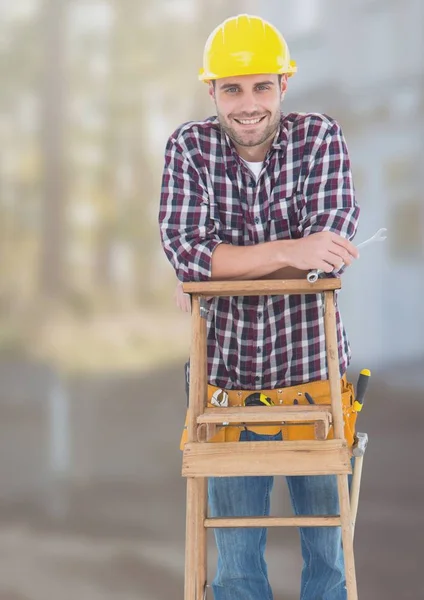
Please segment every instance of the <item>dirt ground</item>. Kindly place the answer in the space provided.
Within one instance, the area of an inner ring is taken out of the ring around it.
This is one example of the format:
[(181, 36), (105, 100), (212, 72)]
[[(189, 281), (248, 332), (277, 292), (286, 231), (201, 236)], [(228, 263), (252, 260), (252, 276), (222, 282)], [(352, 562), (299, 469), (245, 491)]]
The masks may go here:
[[(20, 408), (0, 405), (0, 600), (163, 600), (183, 598), (185, 481), (180, 477), (181, 460), (178, 445), (185, 404), (182, 371), (182, 364), (143, 374), (109, 373), (103, 377), (74, 379), (69, 386), (71, 461), (66, 477), (55, 477), (49, 469), (46, 457), (46, 407), (21, 403)], [(424, 392), (419, 385), (402, 385), (392, 376), (381, 373), (373, 378), (358, 429), (368, 433), (370, 440), (364, 463), (362, 488), (355, 538), (358, 583), (360, 600), (418, 600), (424, 597), (424, 586), (420, 562), (424, 529), (424, 481), (421, 460), (422, 426), (424, 415)], [(268, 562), (275, 600), (297, 600), (301, 565), (297, 532), (293, 529), (270, 529), (268, 549)], [(291, 514), (283, 481), (277, 481), (273, 494), (273, 513)], [(215, 556), (213, 541), (210, 537), (210, 580), (213, 575)]]

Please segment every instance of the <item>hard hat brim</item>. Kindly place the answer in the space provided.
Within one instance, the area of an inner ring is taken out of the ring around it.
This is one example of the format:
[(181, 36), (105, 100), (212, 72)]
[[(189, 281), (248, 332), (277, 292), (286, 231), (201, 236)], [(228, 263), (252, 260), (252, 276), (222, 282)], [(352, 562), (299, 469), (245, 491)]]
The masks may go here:
[(238, 73), (231, 72), (223, 74), (207, 73), (202, 67), (199, 71), (198, 77), (199, 81), (205, 82), (207, 83), (211, 81), (225, 78), (230, 77), (235, 77), (251, 75), (270, 74), (275, 74), (280, 75), (285, 74), (289, 77), (292, 77), (297, 71), (297, 66), (295, 61), (290, 61), (290, 64), (288, 68), (277, 71), (272, 72), (270, 71), (266, 73), (264, 72), (259, 72), (255, 70), (246, 70), (243, 72), (236, 72)]

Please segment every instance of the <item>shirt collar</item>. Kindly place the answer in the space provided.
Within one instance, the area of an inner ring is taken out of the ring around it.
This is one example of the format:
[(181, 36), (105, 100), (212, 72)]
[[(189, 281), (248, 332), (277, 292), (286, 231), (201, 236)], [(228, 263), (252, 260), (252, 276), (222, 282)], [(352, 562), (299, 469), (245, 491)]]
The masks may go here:
[(287, 146), (288, 140), (288, 130), (285, 121), (285, 117), (282, 113), (281, 118), (280, 125), (274, 137), (271, 147), (274, 149), (280, 149), (285, 150)]

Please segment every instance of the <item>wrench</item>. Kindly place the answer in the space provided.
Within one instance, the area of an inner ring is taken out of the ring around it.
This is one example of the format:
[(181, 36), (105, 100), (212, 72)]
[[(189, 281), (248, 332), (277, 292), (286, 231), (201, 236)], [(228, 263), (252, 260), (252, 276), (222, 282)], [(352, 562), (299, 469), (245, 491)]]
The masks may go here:
[[(375, 234), (366, 240), (357, 245), (357, 249), (364, 247), (369, 244), (375, 242), (381, 242), (387, 239), (387, 234), (386, 236), (387, 228), (380, 228)], [(318, 279), (319, 275), (325, 271), (317, 269), (310, 271), (307, 276), (307, 281), (310, 283), (315, 283)]]

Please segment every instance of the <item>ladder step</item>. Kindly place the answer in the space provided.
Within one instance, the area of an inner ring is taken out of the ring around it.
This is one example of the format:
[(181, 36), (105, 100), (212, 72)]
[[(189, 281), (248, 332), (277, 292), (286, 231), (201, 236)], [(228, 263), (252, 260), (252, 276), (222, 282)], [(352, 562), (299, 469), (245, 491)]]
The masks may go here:
[(241, 423), (261, 423), (304, 422), (327, 421), (331, 424), (332, 418), (331, 405), (322, 405), (318, 406), (310, 405), (305, 406), (296, 405), (290, 406), (249, 407), (211, 408), (206, 408), (204, 412), (197, 418), (197, 424)]
[(328, 515), (320, 516), (304, 515), (306, 516), (286, 517), (242, 517), (220, 518), (206, 518), (204, 522), (204, 527), (209, 528), (258, 527), (282, 527), (286, 526), (307, 527), (314, 527), (341, 526), (340, 515)]
[(207, 296), (247, 296), (270, 295), (305, 294), (314, 294), (325, 291), (330, 291), (341, 288), (341, 281), (337, 278), (324, 278), (313, 284), (308, 282), (305, 277), (304, 279), (284, 280), (244, 280), (193, 282), (187, 282), (183, 284), (183, 290), (185, 293), (196, 294)]
[(314, 475), (337, 474), (350, 474), (352, 470), (350, 459), (350, 453), (345, 440), (333, 439), (329, 440), (252, 442), (202, 443), (191, 442), (185, 445), (183, 455), (182, 475), (186, 477), (200, 477), (280, 475)]

